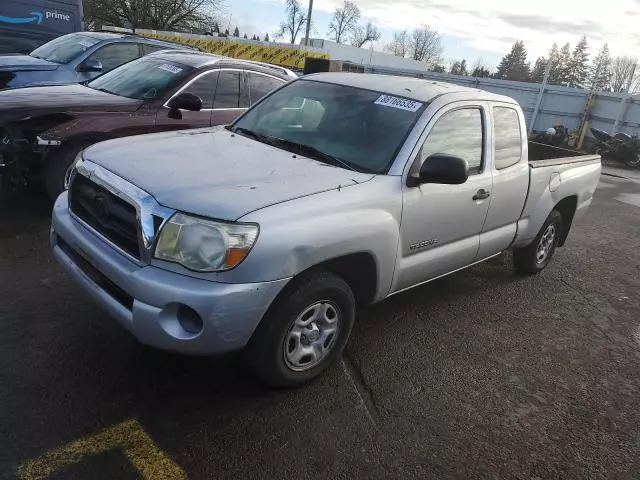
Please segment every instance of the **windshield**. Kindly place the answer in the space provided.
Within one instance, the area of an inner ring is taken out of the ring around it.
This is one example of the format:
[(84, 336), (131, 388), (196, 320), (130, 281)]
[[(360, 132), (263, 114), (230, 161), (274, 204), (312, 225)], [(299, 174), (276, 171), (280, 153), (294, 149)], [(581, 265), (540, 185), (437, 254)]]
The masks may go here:
[(363, 89), (309, 80), (299, 80), (291, 83), (267, 97), (244, 115), (232, 127), (233, 131), (246, 134), (259, 141), (263, 141), (320, 160), (366, 172), (386, 173), (403, 142), (424, 109), (425, 103)]
[(30, 56), (57, 63), (64, 64), (68, 63), (101, 40), (84, 34), (69, 34), (57, 38), (39, 47), (31, 52)]
[(161, 97), (189, 74), (194, 68), (166, 60), (158, 57), (150, 56), (141, 58), (125, 64), (95, 79), (86, 85), (90, 88), (125, 97), (141, 100), (153, 100)]

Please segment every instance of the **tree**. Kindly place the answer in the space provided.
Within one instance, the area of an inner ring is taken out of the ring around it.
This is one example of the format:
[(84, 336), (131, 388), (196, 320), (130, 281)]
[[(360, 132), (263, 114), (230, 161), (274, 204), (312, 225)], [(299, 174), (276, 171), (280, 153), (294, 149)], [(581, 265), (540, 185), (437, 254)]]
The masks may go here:
[(329, 26), (330, 39), (338, 43), (343, 43), (347, 34), (349, 33), (353, 33), (357, 26), (357, 23), (361, 14), (360, 10), (355, 3), (345, 0), (343, 6), (335, 8), (333, 16)]
[(217, 22), (214, 22), (213, 25), (212, 31), (215, 33), (219, 33), (219, 26)]
[(160, 30), (185, 31), (210, 31), (215, 15), (223, 4), (223, 0), (84, 0), (83, 5), (85, 25), (97, 28), (104, 25), (136, 29), (140, 28)]
[(286, 16), (284, 21), (280, 23), (280, 28), (277, 34), (278, 37), (288, 37), (291, 44), (295, 44), (297, 38), (303, 25), (307, 22), (307, 12), (302, 7), (299, 0), (286, 0)]
[(604, 44), (595, 58), (589, 73), (588, 84), (590, 89), (594, 91), (602, 91), (608, 88), (610, 80), (611, 74), (610, 70), (611, 62), (608, 45)]
[(510, 52), (503, 57), (496, 71), (495, 78), (519, 81), (528, 81), (530, 76), (529, 65), (526, 61), (527, 56), (527, 52), (525, 47), (523, 41), (519, 40), (514, 43)]
[(248, 39), (246, 32), (243, 37), (244, 39)]
[(440, 35), (437, 30), (433, 29), (426, 24), (414, 30), (409, 41), (409, 54), (412, 59), (425, 63), (428, 67), (435, 63), (439, 62), (442, 49)]
[(632, 82), (635, 72), (638, 59), (636, 57), (624, 56), (614, 57), (611, 63), (610, 74), (610, 87), (613, 92), (621, 93), (627, 91), (627, 87), (631, 87), (633, 82)]
[(531, 72), (531, 81), (538, 83), (542, 83), (543, 82), (547, 64), (547, 59), (541, 56), (537, 58), (533, 68)]
[(572, 53), (569, 67), (568, 84), (569, 87), (583, 88), (587, 79), (588, 71), (588, 60), (589, 62), (588, 46), (586, 36), (583, 36), (574, 49)]
[(265, 42), (269, 42), (270, 41), (268, 33), (266, 35), (265, 33), (264, 40)]
[(474, 77), (485, 78), (491, 75), (490, 71), (485, 67), (483, 59), (480, 57), (478, 57), (474, 64), (473, 68), (470, 75)]
[(402, 30), (404, 31), (394, 33), (393, 41), (385, 46), (385, 50), (394, 55), (395, 56), (404, 58), (408, 55), (409, 51), (409, 46), (410, 42), (408, 30)]
[(229, 29), (225, 29), (224, 35), (228, 37), (230, 34)]
[(571, 53), (570, 44), (566, 43), (561, 49), (559, 53), (556, 69), (558, 77), (558, 85), (567, 86), (569, 85), (571, 70)]
[(452, 63), (449, 73), (451, 74), (458, 75), (468, 75), (467, 67), (465, 58), (460, 61), (456, 61)]
[(354, 29), (353, 34), (351, 40), (351, 45), (360, 48), (364, 46), (368, 42), (374, 42), (380, 39), (381, 34), (377, 27), (370, 22), (368, 22), (365, 27), (358, 26)]
[(239, 37), (240, 35), (239, 28), (236, 26), (233, 32), (233, 36), (235, 37)]
[(445, 73), (446, 69), (445, 69), (444, 65), (443, 65), (439, 63), (433, 63), (429, 70), (436, 73)]

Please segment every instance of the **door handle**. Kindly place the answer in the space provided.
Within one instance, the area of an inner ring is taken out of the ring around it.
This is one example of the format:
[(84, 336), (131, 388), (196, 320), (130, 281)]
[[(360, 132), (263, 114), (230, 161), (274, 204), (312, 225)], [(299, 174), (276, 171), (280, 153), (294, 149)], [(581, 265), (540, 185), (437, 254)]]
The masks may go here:
[(490, 192), (486, 190), (482, 189), (481, 189), (477, 191), (477, 193), (471, 198), (475, 201), (478, 200), (482, 200), (486, 199), (490, 197)]

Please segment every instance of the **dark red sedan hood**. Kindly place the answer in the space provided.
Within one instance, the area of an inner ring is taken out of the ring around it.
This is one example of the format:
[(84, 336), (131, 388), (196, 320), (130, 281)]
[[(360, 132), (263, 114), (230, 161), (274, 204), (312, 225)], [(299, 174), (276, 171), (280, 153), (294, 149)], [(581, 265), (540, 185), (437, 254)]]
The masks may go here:
[(0, 124), (12, 121), (54, 113), (90, 112), (94, 111), (117, 112), (134, 112), (143, 104), (143, 100), (137, 100), (101, 92), (78, 84), (35, 87), (30, 87), (6, 90), (0, 90)]

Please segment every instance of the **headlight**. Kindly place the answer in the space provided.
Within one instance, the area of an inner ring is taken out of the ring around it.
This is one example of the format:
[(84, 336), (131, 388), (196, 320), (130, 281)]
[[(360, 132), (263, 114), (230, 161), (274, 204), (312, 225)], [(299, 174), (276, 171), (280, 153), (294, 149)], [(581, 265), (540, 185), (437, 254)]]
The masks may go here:
[(204, 272), (227, 270), (233, 268), (243, 261), (250, 251), (257, 238), (259, 230), (258, 226), (253, 224), (225, 223), (190, 216), (177, 212), (162, 228), (155, 250), (155, 257), (162, 260), (178, 263), (189, 269)]
[(66, 171), (64, 179), (64, 189), (66, 190), (68, 189), (72, 179), (72, 177), (79, 163), (83, 162), (83, 150), (77, 154), (77, 156), (71, 164)]

